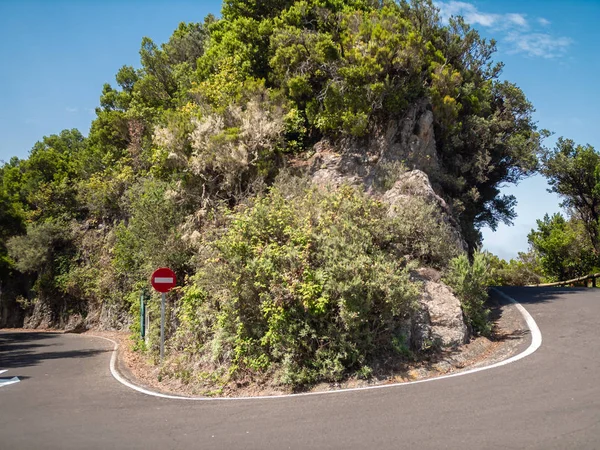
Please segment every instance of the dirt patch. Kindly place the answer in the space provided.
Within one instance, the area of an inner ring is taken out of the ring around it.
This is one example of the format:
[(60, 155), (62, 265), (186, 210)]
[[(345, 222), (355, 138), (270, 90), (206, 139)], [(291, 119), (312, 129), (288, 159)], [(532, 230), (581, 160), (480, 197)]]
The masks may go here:
[[(318, 392), (406, 382), (432, 378), (493, 364), (506, 359), (518, 353), (525, 344), (529, 332), (522, 316), (514, 305), (501, 303), (494, 295), (490, 302), (494, 326), (492, 337), (476, 337), (467, 344), (453, 350), (447, 350), (429, 355), (427, 360), (413, 363), (404, 362), (392, 370), (384, 368), (374, 368), (374, 375), (368, 380), (352, 378), (339, 383), (320, 383), (303, 392)], [(284, 389), (269, 385), (266, 379), (264, 383), (237, 382), (221, 386), (216, 384), (212, 386), (205, 380), (202, 384), (185, 383), (179, 378), (165, 376), (159, 366), (149, 357), (133, 350), (133, 342), (127, 332), (111, 332), (89, 331), (84, 334), (109, 338), (119, 343), (118, 360), (118, 369), (123, 376), (135, 384), (159, 392), (174, 395), (224, 397), (240, 397), (290, 394)]]

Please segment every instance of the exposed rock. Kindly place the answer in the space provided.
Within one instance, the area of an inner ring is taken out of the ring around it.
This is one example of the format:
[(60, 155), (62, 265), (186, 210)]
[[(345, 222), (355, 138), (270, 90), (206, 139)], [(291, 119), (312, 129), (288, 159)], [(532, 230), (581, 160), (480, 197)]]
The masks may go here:
[(437, 345), (444, 347), (457, 347), (467, 342), (469, 334), (465, 324), (460, 302), (454, 295), (448, 286), (440, 282), (425, 280), (423, 292), (419, 301), (419, 308), (411, 319), (410, 342), (413, 347), (420, 350)]
[(423, 100), (409, 108), (404, 118), (399, 121), (390, 121), (387, 126), (385, 132), (378, 136), (377, 143), (380, 150), (380, 161), (403, 161), (407, 168), (422, 170), (429, 173), (439, 168), (435, 139), (433, 114), (427, 101)]
[[(435, 139), (433, 115), (427, 100), (411, 106), (402, 120), (391, 122), (378, 133), (372, 133), (368, 139), (345, 139), (334, 145), (325, 139), (314, 146), (315, 153), (309, 161), (309, 172), (317, 185), (336, 187), (344, 183), (363, 187), (369, 192), (382, 191), (380, 174), (392, 163), (401, 163), (407, 172), (398, 172), (381, 197), (382, 201), (389, 204), (389, 215), (397, 215), (415, 196), (435, 206), (439, 213), (439, 218), (447, 224), (455, 248), (466, 252), (467, 245), (461, 234), (460, 226), (455, 219), (450, 208), (441, 196), (436, 193), (427, 174), (437, 172), (439, 168)], [(460, 302), (446, 285), (440, 281), (441, 275), (433, 269), (421, 269), (414, 275), (425, 284), (417, 312), (405, 322), (404, 333), (413, 348), (421, 350), (434, 346), (453, 347), (465, 344), (469, 335), (464, 320)]]
[(427, 101), (422, 101), (409, 108), (403, 119), (390, 122), (378, 132), (373, 132), (366, 139), (346, 138), (334, 144), (326, 140), (321, 141), (314, 146), (315, 155), (309, 160), (310, 172), (315, 182), (321, 185), (327, 184), (337, 186), (343, 183), (356, 184), (363, 183), (369, 191), (376, 182), (381, 170), (391, 163), (401, 163), (410, 170), (421, 170), (427, 173), (431, 173), (439, 169), (434, 130), (433, 114)]
[(87, 327), (84, 318), (79, 314), (76, 314), (69, 316), (67, 323), (64, 329), (64, 333), (82, 333), (86, 331)]
[(315, 145), (316, 154), (309, 160), (310, 166), (309, 170), (312, 175), (313, 182), (319, 185), (323, 186), (327, 185), (337, 187), (343, 184), (347, 184), (358, 185), (364, 183), (363, 177), (367, 174), (364, 171), (364, 167), (360, 158), (338, 153), (333, 149), (328, 141), (321, 141)]
[(100, 309), (91, 311), (86, 321), (88, 328), (97, 328), (103, 330), (107, 330), (111, 331), (127, 329), (132, 319), (127, 312), (128, 311), (121, 306), (113, 303), (103, 302)]
[(34, 303), (33, 309), (31, 313), (25, 316), (23, 327), (27, 329), (35, 329), (39, 328), (44, 329), (50, 328), (53, 324), (52, 315), (52, 310), (49, 304), (44, 301), (38, 299)]
[(384, 194), (383, 199), (388, 203), (393, 204), (395, 198), (403, 196), (416, 196), (421, 197), (429, 202), (437, 204), (445, 212), (450, 213), (449, 209), (445, 201), (435, 193), (429, 181), (429, 176), (420, 170), (413, 170), (402, 175), (396, 182), (393, 187)]
[(413, 275), (423, 280), (433, 281), (437, 283), (441, 281), (442, 276), (441, 272), (435, 269), (428, 267), (423, 267), (415, 270)]

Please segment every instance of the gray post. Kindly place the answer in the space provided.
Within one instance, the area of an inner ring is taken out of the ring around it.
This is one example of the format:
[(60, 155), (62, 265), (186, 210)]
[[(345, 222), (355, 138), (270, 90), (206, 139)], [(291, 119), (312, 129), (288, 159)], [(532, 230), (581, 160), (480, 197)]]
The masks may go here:
[(161, 307), (161, 318), (160, 351), (160, 357), (162, 363), (164, 356), (164, 332), (165, 312), (165, 308), (166, 294), (162, 292)]
[(140, 296), (140, 338), (143, 339), (145, 338), (146, 315), (145, 310), (145, 299), (144, 292), (143, 290)]
[(149, 345), (150, 339), (150, 331), (149, 333), (150, 327), (150, 317), (149, 310), (150, 309), (146, 308), (145, 313), (146, 313), (145, 318), (145, 329), (149, 331), (145, 334), (145, 339), (146, 345)]

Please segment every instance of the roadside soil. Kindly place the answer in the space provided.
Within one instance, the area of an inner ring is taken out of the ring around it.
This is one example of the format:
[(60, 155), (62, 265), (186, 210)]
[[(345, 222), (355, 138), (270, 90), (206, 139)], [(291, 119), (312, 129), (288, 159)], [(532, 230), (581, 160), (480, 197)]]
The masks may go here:
[[(300, 392), (319, 392), (407, 382), (432, 378), (493, 364), (517, 354), (526, 343), (529, 331), (522, 316), (515, 306), (502, 301), (497, 295), (492, 295), (489, 305), (493, 322), (493, 331), (490, 337), (475, 337), (467, 344), (455, 349), (444, 350), (427, 356), (426, 360), (415, 362), (403, 362), (392, 367), (374, 368), (373, 376), (367, 380), (351, 378), (339, 383), (320, 383)], [(118, 343), (117, 369), (124, 378), (141, 387), (166, 394), (186, 396), (236, 397), (279, 395), (293, 393), (278, 386), (272, 386), (266, 381), (262, 383), (231, 383), (224, 386), (207, 384), (206, 379), (201, 383), (184, 383), (180, 379), (169, 376), (147, 356), (133, 349), (133, 342), (128, 332), (90, 330), (82, 334), (108, 338)], [(38, 331), (57, 331), (55, 330), (34, 330)]]

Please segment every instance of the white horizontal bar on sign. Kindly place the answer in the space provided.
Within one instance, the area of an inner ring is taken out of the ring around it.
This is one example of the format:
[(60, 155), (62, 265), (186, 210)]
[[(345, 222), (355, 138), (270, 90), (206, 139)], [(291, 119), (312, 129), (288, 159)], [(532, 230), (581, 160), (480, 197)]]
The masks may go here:
[(172, 277), (155, 277), (154, 280), (155, 283), (173, 283), (174, 281)]

